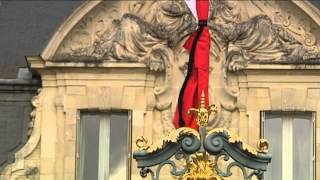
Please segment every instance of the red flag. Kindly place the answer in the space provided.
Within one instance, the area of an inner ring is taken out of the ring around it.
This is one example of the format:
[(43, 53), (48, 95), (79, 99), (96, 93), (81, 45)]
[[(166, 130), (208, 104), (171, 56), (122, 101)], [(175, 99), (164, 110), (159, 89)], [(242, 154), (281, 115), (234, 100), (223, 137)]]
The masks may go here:
[(184, 45), (184, 46), (190, 53), (189, 61), (188, 66), (188, 72), (184, 82), (181, 88), (179, 96), (178, 103), (173, 122), (176, 128), (183, 127), (190, 127), (197, 130), (198, 128), (195, 117), (194, 115), (187, 115), (187, 111), (191, 108), (197, 108), (199, 104), (201, 97), (201, 93), (204, 92), (206, 99), (206, 107), (208, 107), (208, 92), (209, 70), (210, 43), (210, 35), (209, 30), (207, 26), (208, 13), (209, 9), (209, 0), (197, 0), (196, 5), (197, 13), (199, 21), (197, 30), (191, 35)]

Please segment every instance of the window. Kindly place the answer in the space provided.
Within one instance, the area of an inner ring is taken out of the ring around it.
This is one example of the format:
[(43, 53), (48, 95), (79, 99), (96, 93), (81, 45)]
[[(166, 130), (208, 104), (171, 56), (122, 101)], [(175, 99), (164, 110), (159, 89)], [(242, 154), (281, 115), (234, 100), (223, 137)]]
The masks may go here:
[(80, 123), (78, 127), (79, 133), (78, 132), (79, 152), (78, 175), (77, 179), (84, 180), (100, 180), (119, 179), (124, 180), (129, 178), (129, 148), (131, 147), (130, 142), (130, 131), (131, 131), (128, 113), (118, 112), (98, 113), (86, 112), (81, 114)]
[(302, 112), (300, 113), (296, 112), (292, 113), (274, 112), (264, 112), (262, 115), (262, 136), (268, 140), (270, 144), (270, 152), (272, 155), (272, 160), (265, 175), (265, 180), (313, 180), (315, 177), (314, 172), (315, 174), (314, 166), (315, 162), (314, 155), (314, 137), (315, 127), (314, 123), (315, 117), (314, 113), (310, 112)]

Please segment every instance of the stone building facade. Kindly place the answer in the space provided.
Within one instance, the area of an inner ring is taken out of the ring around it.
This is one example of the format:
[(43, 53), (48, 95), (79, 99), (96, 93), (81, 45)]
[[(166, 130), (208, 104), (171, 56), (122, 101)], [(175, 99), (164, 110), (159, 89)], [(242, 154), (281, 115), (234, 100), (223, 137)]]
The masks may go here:
[[(94, 171), (87, 172), (84, 160), (85, 155), (96, 158), (109, 160), (113, 155), (110, 150), (112, 146), (113, 128), (127, 132), (122, 139), (116, 139), (118, 143), (127, 145), (121, 156), (125, 156), (124, 170), (118, 167), (110, 168), (114, 162), (107, 163), (99, 162), (98, 169), (107, 167), (108, 171), (101, 173), (113, 179), (141, 179), (136, 163), (131, 156), (131, 152), (136, 149), (135, 139), (142, 135), (151, 141), (155, 141), (172, 130), (173, 126), (171, 122), (176, 106), (178, 94), (185, 75), (188, 55), (182, 46), (186, 38), (196, 27), (196, 21), (192, 16), (184, 1), (87, 1), (76, 9), (55, 33), (40, 56), (27, 56), (28, 67), (41, 77), (41, 88), (33, 99), (33, 126), (26, 144), (14, 154), (15, 162), (6, 166), (1, 173), (0, 179), (39, 179), (44, 180), (83, 179), (84, 174), (94, 173)], [(210, 120), (209, 128), (222, 127), (234, 132), (250, 145), (254, 146), (260, 138), (270, 138), (271, 153), (277, 155), (274, 162), (281, 162), (279, 173), (274, 168), (269, 176), (285, 180), (291, 180), (301, 165), (308, 169), (304, 172), (298, 172), (308, 179), (319, 179), (320, 167), (319, 117), (320, 109), (319, 101), (320, 95), (320, 41), (320, 11), (308, 1), (219, 1), (211, 0), (210, 5), (210, 16), (208, 24), (212, 33), (211, 42), (209, 93), (210, 104), (217, 104), (219, 111), (217, 118)], [(98, 139), (97, 153), (84, 152), (86, 133), (85, 118), (103, 120), (110, 125), (98, 125), (100, 132), (95, 136), (102, 137), (100, 133), (107, 133), (106, 145), (102, 145)], [(119, 112), (125, 118), (124, 126), (112, 125), (112, 117)], [(109, 153), (108, 157), (93, 154), (103, 154), (102, 149)], [(94, 176), (102, 179), (99, 169)], [(163, 179), (172, 179), (170, 175), (163, 174)], [(273, 143), (278, 145), (277, 149), (273, 149)], [(92, 117), (85, 113), (93, 113)], [(306, 148), (299, 149), (300, 145)]]

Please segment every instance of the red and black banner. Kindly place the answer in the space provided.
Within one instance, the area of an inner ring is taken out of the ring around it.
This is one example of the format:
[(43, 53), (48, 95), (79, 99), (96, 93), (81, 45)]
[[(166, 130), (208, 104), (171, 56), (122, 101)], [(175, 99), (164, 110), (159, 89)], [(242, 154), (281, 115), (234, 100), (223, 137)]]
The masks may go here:
[(187, 112), (190, 108), (198, 108), (200, 101), (202, 92), (204, 92), (206, 99), (206, 107), (208, 107), (208, 92), (209, 70), (210, 43), (210, 35), (209, 30), (207, 26), (208, 13), (209, 9), (209, 0), (196, 0), (196, 6), (198, 18), (198, 27), (196, 31), (189, 38), (184, 45), (184, 46), (190, 53), (188, 65), (188, 70), (183, 84), (180, 91), (177, 108), (175, 114), (173, 122), (176, 128), (185, 127), (190, 127), (197, 130), (198, 128), (196, 120), (194, 115), (188, 115)]

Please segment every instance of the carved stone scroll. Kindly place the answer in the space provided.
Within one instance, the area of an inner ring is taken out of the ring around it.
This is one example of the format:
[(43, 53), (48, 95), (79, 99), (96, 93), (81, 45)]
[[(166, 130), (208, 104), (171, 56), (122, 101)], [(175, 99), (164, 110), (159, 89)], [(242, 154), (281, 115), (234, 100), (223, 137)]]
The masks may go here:
[(41, 99), (40, 101), (41, 93), (41, 89), (38, 90), (38, 95), (34, 96), (32, 99), (32, 104), (34, 108), (30, 115), (32, 120), (30, 124), (31, 125), (29, 129), (29, 138), (27, 142), (19, 151), (15, 153), (15, 162), (12, 164), (8, 165), (7, 169), (11, 171), (9, 173), (11, 178), (19, 179), (22, 178), (22, 179), (35, 180), (39, 179), (39, 168), (36, 164), (31, 166), (29, 165), (25, 162), (26, 158), (32, 154), (39, 144), (41, 135), (40, 122), (41, 120), (39, 116), (40, 116), (41, 108)]

